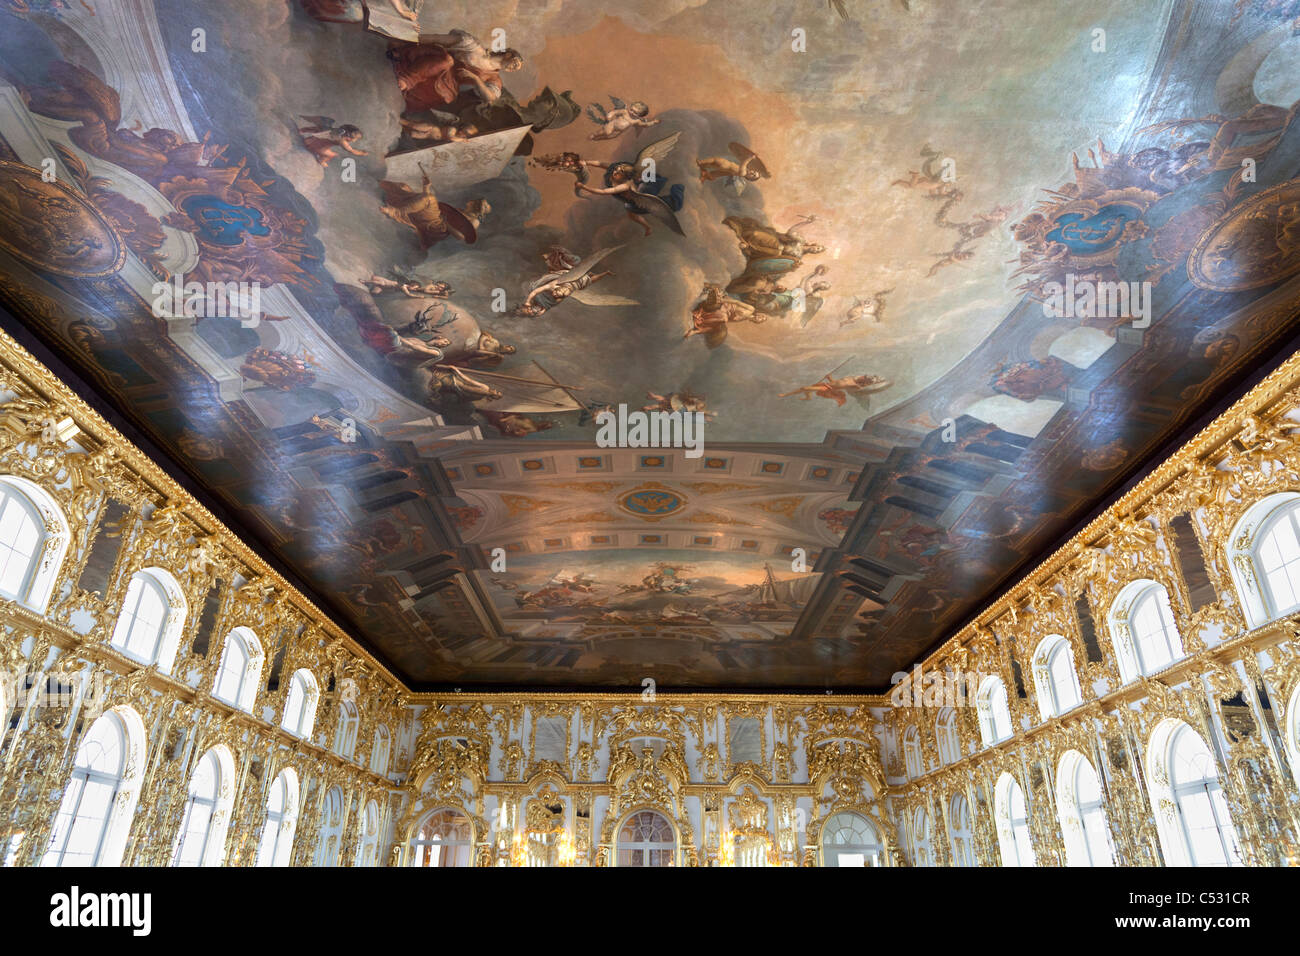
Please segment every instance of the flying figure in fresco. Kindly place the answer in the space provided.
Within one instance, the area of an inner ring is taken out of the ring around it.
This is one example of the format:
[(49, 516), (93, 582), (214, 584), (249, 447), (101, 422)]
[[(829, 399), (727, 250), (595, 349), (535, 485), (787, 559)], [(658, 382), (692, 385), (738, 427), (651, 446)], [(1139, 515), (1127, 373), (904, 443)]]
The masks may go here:
[(881, 322), (884, 316), (886, 301), (886, 297), (893, 292), (893, 288), (874, 293), (869, 299), (862, 300), (855, 296), (852, 304), (844, 316), (840, 319), (839, 328), (844, 328), (857, 322), (865, 317), (869, 317), (876, 323)]
[(702, 183), (722, 178), (736, 194), (742, 193), (748, 183), (763, 179), (771, 178), (771, 174), (758, 156), (747, 147), (737, 142), (730, 142), (729, 148), (736, 160), (725, 157), (712, 157), (696, 160), (696, 164), (700, 171), (700, 179)]
[(642, 410), (648, 412), (687, 412), (704, 414), (706, 422), (711, 422), (718, 414), (707, 409), (705, 396), (695, 394), (687, 389), (680, 392), (673, 392), (663, 395), (647, 391), (647, 396), (654, 404), (643, 405)]
[(364, 134), (360, 128), (352, 124), (337, 124), (333, 118), (322, 115), (303, 115), (299, 117), (308, 125), (300, 125), (298, 128), (304, 147), (314, 155), (319, 165), (325, 169), (334, 158), (340, 155), (340, 149), (356, 156), (366, 156), (369, 152), (355, 148)]
[(865, 403), (868, 395), (888, 389), (893, 383), (880, 376), (868, 374), (835, 378), (835, 373), (851, 360), (847, 359), (815, 384), (800, 387), (785, 393), (780, 393), (778, 397), (787, 397), (798, 394), (803, 401), (818, 397), (834, 400), (837, 406), (843, 407), (851, 396)]
[(974, 255), (974, 251), (965, 248), (965, 241), (958, 241), (950, 251), (943, 253), (935, 253), (936, 259), (927, 273), (927, 277), (934, 277), (942, 268), (961, 262), (969, 261)]
[[(582, 159), (578, 154), (569, 152), (554, 156), (537, 157), (535, 163), (551, 170), (569, 172), (575, 176), (575, 194), (587, 193), (614, 197), (623, 205), (630, 219), (642, 226), (645, 235), (650, 235), (653, 229), (647, 217), (655, 219), (679, 235), (685, 235), (675, 213), (683, 207), (684, 186), (676, 183), (669, 188), (667, 198), (660, 196), (669, 182), (655, 171), (651, 179), (644, 178), (668, 158), (680, 137), (681, 133), (674, 133), (642, 148), (632, 161), (605, 163)], [(604, 188), (596, 188), (588, 185), (588, 168), (604, 169)]]
[(418, 191), (403, 183), (386, 180), (379, 182), (385, 200), (380, 210), (391, 219), (414, 230), (419, 236), (422, 249), (427, 249), (449, 236), (455, 236), (467, 244), (473, 244), (477, 238), (477, 227), (492, 208), (484, 199), (471, 200), (462, 211), (446, 203), (439, 202), (431, 187), (428, 175), (422, 171), (422, 189)]
[(908, 178), (894, 180), (890, 185), (911, 189), (920, 189), (928, 199), (935, 200), (951, 199), (958, 191), (952, 180), (944, 176), (943, 153), (927, 144), (922, 148), (920, 153), (924, 160), (920, 170), (909, 170)]
[(442, 281), (427, 281), (395, 267), (391, 270), (392, 278), (373, 274), (368, 277), (363, 277), (358, 280), (372, 295), (401, 294), (411, 298), (448, 298), (453, 292), (452, 286)]
[(818, 254), (825, 251), (825, 247), (818, 243), (808, 241), (802, 234), (803, 228), (818, 221), (814, 215), (806, 215), (782, 233), (770, 225), (748, 217), (726, 217), (723, 221), (737, 236), (740, 250), (747, 260), (753, 261), (779, 257), (794, 260), (794, 265), (784, 271), (791, 271), (799, 265), (804, 255)]
[(621, 296), (585, 291), (601, 279), (614, 275), (612, 271), (593, 272), (597, 264), (622, 246), (604, 247), (581, 261), (568, 250), (557, 247), (544, 256), (551, 271), (534, 281), (524, 303), (513, 310), (511, 315), (533, 317), (541, 315), (570, 297), (584, 304), (594, 306), (617, 306), (638, 304), (635, 300)]
[(610, 95), (610, 100), (615, 108), (607, 112), (600, 103), (592, 103), (587, 106), (586, 111), (589, 118), (602, 128), (588, 137), (593, 141), (617, 139), (629, 129), (636, 128), (639, 134), (641, 128), (647, 128), (660, 124), (660, 119), (647, 120), (651, 109), (644, 102), (634, 101), (630, 104), (625, 104), (620, 98)]

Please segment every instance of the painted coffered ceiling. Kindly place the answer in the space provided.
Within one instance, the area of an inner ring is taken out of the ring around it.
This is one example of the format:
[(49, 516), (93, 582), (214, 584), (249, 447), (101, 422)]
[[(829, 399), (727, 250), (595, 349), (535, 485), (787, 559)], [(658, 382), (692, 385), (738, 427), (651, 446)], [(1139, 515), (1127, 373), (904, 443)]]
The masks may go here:
[[(0, 297), (15, 329), (66, 364), (413, 687), (636, 687), (876, 690), (946, 636), (1250, 373), (1272, 365), (1296, 330), (1300, 191), (1300, 9), (1293, 0), (973, 0), (967, 3), (756, 0), (739, 13), (722, 0), (423, 3), (418, 0), (0, 0)], [(700, 414), (704, 447), (610, 447), (598, 438), (604, 410)]]

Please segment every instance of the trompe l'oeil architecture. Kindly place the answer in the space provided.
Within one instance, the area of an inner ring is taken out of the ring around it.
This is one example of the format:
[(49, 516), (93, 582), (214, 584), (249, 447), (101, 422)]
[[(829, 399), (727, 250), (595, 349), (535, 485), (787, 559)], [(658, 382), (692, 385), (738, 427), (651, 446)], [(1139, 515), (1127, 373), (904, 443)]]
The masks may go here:
[(1300, 640), (1300, 357), (1287, 362), (953, 638), (901, 678), (887, 696), (657, 694), (652, 683), (620, 694), (414, 694), (9, 338), (0, 341), (0, 646), (3, 779), (0, 783), (0, 839), (5, 865), (454, 866), (928, 866), (1294, 865), (1300, 858)]

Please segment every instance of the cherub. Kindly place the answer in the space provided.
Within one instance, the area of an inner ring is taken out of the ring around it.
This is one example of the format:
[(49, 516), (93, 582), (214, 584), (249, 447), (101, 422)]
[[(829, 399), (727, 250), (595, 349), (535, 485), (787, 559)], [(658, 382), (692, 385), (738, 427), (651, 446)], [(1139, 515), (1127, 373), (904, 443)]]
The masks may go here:
[(927, 277), (933, 277), (943, 268), (949, 265), (970, 260), (974, 255), (974, 251), (963, 248), (965, 241), (960, 241), (947, 253), (935, 254), (937, 258), (927, 273)]
[(307, 125), (298, 127), (298, 131), (303, 140), (303, 145), (315, 156), (318, 163), (322, 168), (328, 167), (331, 160), (339, 155), (339, 148), (355, 156), (366, 156), (369, 152), (355, 148), (355, 144), (361, 140), (363, 133), (360, 128), (352, 124), (336, 125), (333, 118), (322, 115), (301, 115), (301, 119), (306, 121)]
[(429, 119), (414, 119), (403, 117), (399, 120), (405, 134), (413, 140), (424, 140), (448, 142), (464, 142), (477, 135), (480, 131), (475, 124), (451, 114), (436, 110), (428, 110)]
[(596, 141), (617, 139), (627, 130), (631, 128), (648, 128), (660, 123), (660, 119), (646, 120), (651, 110), (643, 101), (633, 101), (630, 105), (611, 95), (610, 100), (615, 108), (607, 112), (599, 103), (588, 104), (587, 114), (592, 121), (602, 127), (598, 132), (591, 134), (590, 139)]
[(717, 413), (707, 409), (705, 396), (695, 394), (688, 390), (681, 392), (671, 392), (666, 395), (661, 395), (647, 390), (646, 396), (655, 404), (643, 405), (642, 410), (648, 412), (691, 412), (700, 413), (705, 416), (705, 420), (710, 422), (716, 417)]
[(870, 299), (861, 300), (855, 296), (852, 304), (843, 318), (839, 321), (839, 327), (842, 328), (855, 323), (864, 317), (870, 316), (876, 324), (882, 321), (885, 308), (885, 297), (894, 291), (892, 288), (875, 293)]
[(736, 160), (725, 157), (712, 157), (696, 160), (696, 164), (700, 171), (700, 182), (705, 182), (718, 179), (726, 179), (729, 185), (738, 193), (742, 192), (747, 183), (772, 177), (770, 173), (759, 157), (749, 149), (741, 144), (733, 142), (728, 145)]

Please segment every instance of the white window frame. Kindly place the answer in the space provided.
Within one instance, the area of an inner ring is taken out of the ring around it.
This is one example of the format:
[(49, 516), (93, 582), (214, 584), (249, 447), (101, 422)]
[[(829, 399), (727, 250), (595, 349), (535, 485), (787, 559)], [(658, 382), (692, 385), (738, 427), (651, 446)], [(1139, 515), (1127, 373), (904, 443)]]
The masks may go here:
[(923, 760), (921, 743), (918, 731), (915, 726), (909, 726), (904, 733), (903, 746), (906, 776), (910, 779), (917, 779), (923, 775)]
[[(464, 811), (451, 807), (437, 807), (423, 817), (413, 833), (410, 843), (410, 865), (414, 867), (441, 867), (445, 859), (451, 859), (451, 868), (456, 866), (456, 860), (463, 855), (458, 851), (464, 849), (465, 866), (473, 866), (474, 831), (472, 821)], [(469, 837), (463, 840), (447, 840), (437, 837), (426, 840), (419, 836), (437, 815), (448, 815), (460, 819), (461, 823), (452, 822), (457, 826), (463, 824), (468, 829)], [(449, 849), (453, 851), (449, 855), (443, 852)]]
[[(1033, 657), (1033, 672), (1041, 720), (1046, 721), (1082, 705), (1082, 693), (1072, 646), (1068, 639), (1059, 634), (1049, 635), (1040, 642)], [(1066, 661), (1069, 684), (1063, 689), (1055, 671), (1055, 663), (1062, 660)], [(1068, 692), (1070, 699), (1064, 699), (1062, 691)]]
[[(68, 839), (74, 832), (81, 801), (84, 797), (86, 784), (92, 782), (110, 786), (112, 790), (100, 828), (90, 866), (118, 866), (121, 862), (138, 797), (143, 770), (145, 742), (144, 726), (138, 714), (130, 707), (118, 706), (98, 717), (86, 730), (78, 745), (71, 778), (64, 791), (49, 844), (41, 862), (41, 866), (62, 866), (68, 851)], [(85, 762), (85, 747), (105, 725), (118, 736), (121, 758), (118, 768), (114, 773), (93, 770)]]
[[(842, 857), (850, 861), (861, 860), (860, 864), (849, 862), (846, 866), (878, 867), (885, 864), (885, 848), (880, 837), (880, 831), (876, 824), (863, 814), (854, 811), (842, 810), (831, 815), (822, 826), (819, 837), (820, 865), (824, 867), (837, 867)], [(865, 833), (869, 838), (839, 842), (836, 838), (847, 830), (853, 834)]]
[(335, 736), (334, 747), (335, 752), (346, 759), (352, 759), (355, 749), (360, 720), (359, 709), (350, 701), (341, 701), (338, 708), (339, 713)]
[[(234, 762), (228, 750), (220, 745), (206, 751), (195, 766), (180, 824), (174, 844), (171, 866), (192, 865), (184, 863), (192, 819), (196, 813), (207, 813), (207, 819), (202, 831), (201, 845), (197, 854), (192, 857), (197, 866), (220, 866), (225, 856), (225, 842), (233, 793)], [(209, 761), (213, 772), (212, 778), (213, 786), (211, 796), (198, 794), (194, 790), (195, 780), (203, 763)]]
[[(147, 666), (155, 664), (160, 672), (170, 673), (174, 663), (180, 635), (186, 618), (187, 610), (183, 592), (173, 576), (164, 569), (152, 567), (136, 571), (130, 578), (110, 641), (111, 646), (120, 653)], [(161, 597), (164, 609), (163, 617), (153, 638), (153, 647), (145, 654), (131, 647), (137, 612), (146, 588)]]
[(310, 740), (314, 729), (314, 722), (319, 699), (319, 686), (313, 674), (305, 668), (300, 668), (291, 675), (281, 723), (281, 728), (304, 740)]
[[(251, 713), (255, 705), (264, 659), (261, 643), (254, 632), (245, 627), (236, 627), (229, 632), (224, 641), (213, 692), (213, 696), (244, 712)], [(229, 656), (233, 650), (240, 654), (244, 663), (237, 676), (232, 679), (236, 682), (233, 691), (225, 686), (229, 667)]]
[(1300, 610), (1300, 603), (1280, 605), (1266, 575), (1260, 554), (1266, 539), (1280, 521), (1289, 520), (1294, 528), (1300, 526), (1300, 492), (1285, 492), (1268, 496), (1250, 506), (1233, 527), (1225, 547), (1226, 563), (1249, 627), (1256, 628)]
[[(1028, 801), (1020, 784), (1010, 773), (1003, 773), (998, 781), (995, 794), (995, 814), (1003, 867), (1028, 867), (1037, 866), (1029, 823)], [(1023, 816), (1017, 814), (1017, 805), (1025, 810)]]
[(982, 740), (985, 746), (993, 746), (1010, 739), (1015, 734), (1009, 707), (1009, 702), (1006, 687), (1001, 678), (995, 675), (991, 675), (982, 682), (977, 698), (977, 709)]
[[(614, 860), (615, 866), (631, 867), (635, 864), (622, 864), (621, 859), (624, 850), (641, 852), (643, 861), (649, 859), (648, 853), (667, 851), (670, 855), (671, 865), (675, 865), (677, 860), (677, 830), (670, 818), (660, 811), (648, 808), (641, 808), (625, 815), (619, 822), (615, 834), (615, 847)], [(627, 841), (623, 839), (623, 831), (632, 818), (644, 813), (648, 813), (659, 817), (672, 835), (671, 842), (657, 841)]]
[[(296, 772), (289, 768), (284, 768), (275, 777), (268, 795), (266, 807), (266, 816), (260, 836), (255, 864), (259, 867), (278, 867), (290, 865), (292, 851), (298, 816), (298, 784)], [(279, 810), (272, 808), (277, 786), (281, 788), (282, 794)]]
[(375, 730), (370, 762), (370, 768), (373, 772), (383, 775), (387, 775), (390, 758), (391, 746), (391, 732), (386, 724), (378, 724)]
[[(1164, 585), (1152, 579), (1138, 579), (1123, 587), (1112, 604), (1108, 619), (1112, 640), (1123, 683), (1134, 681), (1140, 676), (1150, 676), (1158, 673), (1185, 657), (1186, 653), (1168, 592)], [(1162, 640), (1170, 656), (1168, 660), (1153, 659), (1149, 653), (1144, 653), (1134, 629), (1134, 619), (1149, 603), (1154, 601), (1154, 611), (1162, 626)]]
[(960, 736), (957, 727), (957, 715), (955, 710), (951, 708), (945, 708), (936, 719), (936, 739), (940, 762), (945, 765), (959, 761), (962, 756)]
[(30, 480), (12, 475), (0, 475), (0, 515), (10, 499), (25, 512), (25, 516), (34, 523), (38, 538), (29, 558), (19, 586), (14, 591), (0, 590), (0, 597), (9, 599), (40, 614), (46, 610), (71, 540), (70, 526), (61, 506), (51, 494)]
[(973, 849), (974, 845), (973, 822), (970, 809), (970, 804), (964, 794), (959, 793), (954, 795), (949, 804), (949, 840), (955, 866), (972, 867), (976, 865)]
[[(1057, 801), (1059, 821), (1066, 853), (1066, 865), (1077, 867), (1114, 867), (1114, 853), (1102, 782), (1089, 760), (1080, 751), (1070, 750), (1061, 756), (1057, 772)], [(1082, 797), (1082, 778), (1085, 773), (1092, 775), (1098, 794), (1096, 799), (1085, 802)], [(1100, 845), (1095, 837), (1095, 830), (1100, 832)], [(1090, 829), (1090, 821), (1098, 824)]]

